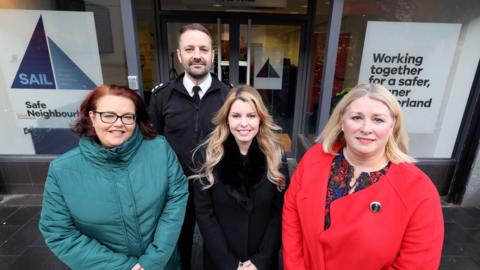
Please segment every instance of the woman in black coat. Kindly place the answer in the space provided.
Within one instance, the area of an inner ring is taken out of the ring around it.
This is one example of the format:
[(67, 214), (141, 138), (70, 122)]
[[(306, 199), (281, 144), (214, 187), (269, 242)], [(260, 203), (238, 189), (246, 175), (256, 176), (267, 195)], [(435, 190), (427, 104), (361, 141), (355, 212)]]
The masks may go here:
[(194, 200), (196, 217), (204, 241), (204, 270), (246, 270), (253, 269), (263, 270), (278, 269), (278, 253), (281, 243), (281, 211), (283, 204), (283, 194), (287, 181), (286, 165), (282, 167), (282, 149), (278, 134), (280, 128), (274, 124), (258, 92), (250, 86), (238, 86), (231, 90), (224, 105), (213, 120), (216, 127), (202, 146), (204, 161), (197, 174), (190, 178), (195, 179)]

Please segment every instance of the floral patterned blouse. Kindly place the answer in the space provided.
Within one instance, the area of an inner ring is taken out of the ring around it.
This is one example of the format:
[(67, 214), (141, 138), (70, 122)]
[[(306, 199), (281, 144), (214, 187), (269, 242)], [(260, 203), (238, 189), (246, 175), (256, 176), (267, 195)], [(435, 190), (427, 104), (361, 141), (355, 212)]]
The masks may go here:
[(333, 201), (349, 194), (349, 191), (356, 192), (366, 188), (371, 185), (379, 181), (381, 176), (385, 175), (390, 165), (390, 162), (381, 170), (373, 172), (361, 172), (360, 174), (352, 186), (350, 186), (354, 171), (354, 167), (348, 163), (343, 154), (343, 150), (342, 149), (334, 159), (331, 166), (331, 172), (329, 177), (327, 193), (325, 215), (325, 221), (324, 230), (328, 229), (330, 226), (330, 206)]

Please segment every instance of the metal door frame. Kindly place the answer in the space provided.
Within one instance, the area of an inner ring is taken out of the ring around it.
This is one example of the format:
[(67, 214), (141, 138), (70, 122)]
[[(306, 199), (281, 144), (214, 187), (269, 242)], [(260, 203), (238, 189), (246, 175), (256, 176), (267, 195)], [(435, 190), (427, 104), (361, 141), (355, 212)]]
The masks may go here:
[[(230, 60), (229, 71), (229, 80), (233, 85), (238, 84), (239, 58), (240, 24), (248, 24), (250, 19), (250, 24), (273, 25), (289, 25), (300, 26), (301, 35), (299, 47), (298, 66), (294, 107), (293, 114), (292, 137), (292, 150), (288, 153), (288, 157), (294, 157), (296, 152), (297, 138), (296, 134), (303, 133), (304, 127), (304, 114), (303, 110), (306, 101), (310, 63), (311, 40), (312, 18), (314, 10), (302, 15), (294, 14), (283, 14), (279, 20), (278, 14), (262, 13), (238, 13), (239, 16), (232, 16), (230, 12), (221, 12), (187, 11), (157, 11), (156, 22), (157, 28), (158, 62), (159, 81), (168, 81), (169, 59), (168, 61), (167, 23), (192, 23), (196, 22), (214, 24), (220, 23), (229, 25), (230, 44), (229, 53)], [(314, 0), (309, 0), (309, 3), (314, 2)]]

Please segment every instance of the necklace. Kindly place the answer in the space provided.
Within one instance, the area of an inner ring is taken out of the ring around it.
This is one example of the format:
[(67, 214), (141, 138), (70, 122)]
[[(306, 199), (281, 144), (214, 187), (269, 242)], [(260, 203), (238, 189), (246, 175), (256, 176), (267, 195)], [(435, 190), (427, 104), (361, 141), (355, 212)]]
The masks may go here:
[(352, 174), (352, 178), (349, 184), (348, 194), (352, 194), (358, 186), (359, 184), (359, 180), (362, 174), (362, 172), (356, 179)]

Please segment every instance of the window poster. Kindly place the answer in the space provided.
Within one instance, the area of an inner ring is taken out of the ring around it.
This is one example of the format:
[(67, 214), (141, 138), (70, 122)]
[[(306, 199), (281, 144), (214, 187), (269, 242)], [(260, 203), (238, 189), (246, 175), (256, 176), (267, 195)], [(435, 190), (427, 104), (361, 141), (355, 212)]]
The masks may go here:
[(386, 87), (398, 100), (407, 118), (408, 132), (413, 133), (429, 134), (434, 132), (449, 77), (462, 24), (442, 23), (388, 22), (375, 21), (368, 22), (363, 51), (359, 79), (359, 83), (379, 83)]
[(267, 50), (260, 44), (252, 44), (253, 53), (254, 69), (254, 87), (260, 90), (282, 90), (283, 74), (283, 62), (285, 57), (283, 48), (275, 48)]
[[(93, 14), (88, 12), (50, 11), (27, 10), (0, 10), (0, 35), (3, 39), (0, 43), (0, 118), (4, 124), (0, 137), (0, 154), (38, 154), (35, 135), (41, 134), (45, 135), (52, 130), (69, 129), (79, 114), (78, 108), (82, 99), (97, 85), (102, 84), (102, 77), (100, 59)], [(10, 144), (13, 139), (16, 144)]]

